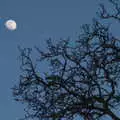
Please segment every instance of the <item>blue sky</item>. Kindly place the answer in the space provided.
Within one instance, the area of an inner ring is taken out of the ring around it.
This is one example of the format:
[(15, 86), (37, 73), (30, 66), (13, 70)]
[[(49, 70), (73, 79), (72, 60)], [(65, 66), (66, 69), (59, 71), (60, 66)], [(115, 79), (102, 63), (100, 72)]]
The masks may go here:
[[(13, 86), (19, 79), (20, 72), (19, 67), (20, 65), (18, 60), (19, 52), (17, 48), (18, 45), (21, 45), (23, 47), (33, 47), (36, 45), (43, 49), (44, 47), (45, 42), (44, 41), (50, 37), (54, 39), (65, 38), (70, 37), (74, 39), (79, 33), (80, 31), (80, 25), (84, 24), (85, 23), (91, 23), (92, 19), (95, 15), (98, 8), (98, 5), (99, 1), (95, 0), (0, 0), (0, 17), (2, 18), (0, 21), (0, 71), (1, 75), (0, 94), (1, 97), (0, 102), (0, 119), (3, 120), (16, 120), (24, 115), (24, 105), (18, 103), (13, 100), (12, 93), (11, 89)], [(14, 19), (17, 23), (18, 27), (16, 31), (11, 31), (7, 30), (4, 26), (4, 22), (8, 19)]]

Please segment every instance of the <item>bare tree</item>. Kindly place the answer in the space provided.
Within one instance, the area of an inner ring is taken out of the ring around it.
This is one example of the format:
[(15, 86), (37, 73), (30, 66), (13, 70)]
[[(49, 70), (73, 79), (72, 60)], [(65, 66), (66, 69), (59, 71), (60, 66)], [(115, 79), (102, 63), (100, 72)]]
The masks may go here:
[[(74, 115), (78, 115), (82, 116), (86, 120), (96, 120), (100, 119), (106, 115), (110, 116), (114, 120), (120, 120), (120, 117), (116, 113), (120, 107), (120, 45), (120, 40), (112, 35), (109, 30), (109, 26), (102, 24), (100, 20), (94, 19), (92, 25), (87, 24), (82, 26), (82, 31), (79, 36), (77, 40), (75, 40), (75, 46), (71, 46), (69, 39), (59, 41), (55, 43), (50, 39), (46, 41), (47, 43), (47, 51), (42, 51), (38, 48), (36, 48), (39, 54), (39, 59), (37, 59), (37, 63), (44, 61), (49, 62), (50, 69), (48, 73), (46, 72), (42, 77), (37, 68), (42, 69), (38, 64), (34, 63), (31, 54), (32, 50), (28, 48), (20, 49), (21, 53), (21, 65), (22, 73), (20, 77), (19, 83), (13, 87), (13, 94), (16, 100), (27, 104), (26, 110), (26, 114), (25, 119), (46, 120), (60, 120), (63, 118), (67, 120), (73, 120)], [(102, 3), (100, 8), (99, 14), (100, 18), (105, 19), (114, 19), (120, 22), (120, 1), (116, 0), (108, 0), (113, 6), (116, 11), (113, 13), (109, 13), (105, 8)]]

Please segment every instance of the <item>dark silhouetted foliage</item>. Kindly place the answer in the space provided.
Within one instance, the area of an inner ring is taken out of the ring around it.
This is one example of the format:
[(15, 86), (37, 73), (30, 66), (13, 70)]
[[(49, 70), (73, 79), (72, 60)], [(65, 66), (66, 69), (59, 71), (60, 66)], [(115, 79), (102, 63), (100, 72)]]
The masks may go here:
[[(116, 0), (108, 0), (113, 6), (115, 10), (114, 13), (107, 11), (103, 4), (100, 5), (100, 9), (98, 13), (100, 19), (94, 19), (93, 24), (89, 25), (87, 24), (82, 26), (82, 31), (79, 36), (77, 40), (74, 41), (75, 45), (73, 46), (70, 45), (70, 41), (69, 39), (57, 41), (59, 42), (54, 43), (51, 39), (47, 40), (47, 51), (42, 51), (38, 48), (36, 48), (39, 54), (36, 64), (32, 59), (31, 50), (30, 48), (20, 49), (21, 55), (21, 66), (22, 72), (20, 76), (19, 84), (15, 85), (13, 88), (13, 95), (16, 100), (26, 104), (26, 114), (25, 119), (46, 120), (62, 120), (61, 118), (68, 120), (73, 120), (74, 115), (78, 115), (82, 116), (86, 120), (96, 120), (100, 119), (106, 115), (110, 117), (114, 120), (120, 120), (120, 116), (116, 114), (116, 111), (119, 111), (120, 105), (120, 40), (112, 35), (109, 30), (109, 26), (103, 24), (102, 20), (104, 19), (106, 20), (111, 18), (120, 22), (120, 1)], [(50, 69), (48, 73), (47, 72), (43, 75), (39, 74), (38, 68), (42, 70), (42, 69), (37, 63), (46, 61), (50, 63), (49, 67)]]

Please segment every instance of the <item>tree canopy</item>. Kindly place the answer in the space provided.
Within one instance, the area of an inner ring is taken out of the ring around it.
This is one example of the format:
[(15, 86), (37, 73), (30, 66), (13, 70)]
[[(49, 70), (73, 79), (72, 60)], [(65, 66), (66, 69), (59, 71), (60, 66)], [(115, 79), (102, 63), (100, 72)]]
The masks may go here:
[(19, 83), (13, 87), (13, 95), (16, 101), (19, 101), (27, 105), (25, 111), (26, 111), (25, 120), (29, 119), (42, 120), (62, 120), (63, 117), (66, 120), (73, 120), (74, 115), (78, 115), (82, 116), (86, 120), (96, 120), (100, 119), (106, 115), (110, 117), (114, 120), (120, 120), (119, 115), (115, 113), (118, 112), (120, 108), (120, 39), (114, 36), (109, 30), (110, 26), (105, 24), (104, 24), (103, 20), (113, 19), (116, 21), (120, 22), (120, 0), (108, 0), (112, 5), (115, 11), (113, 12), (108, 11), (103, 4), (100, 4), (100, 9), (97, 14), (98, 14), (99, 18), (93, 19), (93, 24), (86, 24), (81, 27), (82, 31), (79, 35), (78, 39), (74, 40), (75, 44), (74, 46), (69, 45), (70, 41), (69, 39), (62, 39), (55, 43), (50, 39), (46, 40), (47, 47), (47, 51), (43, 51), (36, 47), (36, 49), (39, 55), (36, 63), (48, 61), (49, 65), (49, 72), (44, 73), (44, 76), (41, 76), (41, 72), (40, 74), (37, 68), (42, 69), (41, 67), (32, 60), (32, 50), (29, 48), (20, 49), (21, 54), (20, 56), (21, 62), (21, 66), (22, 74), (21, 72)]

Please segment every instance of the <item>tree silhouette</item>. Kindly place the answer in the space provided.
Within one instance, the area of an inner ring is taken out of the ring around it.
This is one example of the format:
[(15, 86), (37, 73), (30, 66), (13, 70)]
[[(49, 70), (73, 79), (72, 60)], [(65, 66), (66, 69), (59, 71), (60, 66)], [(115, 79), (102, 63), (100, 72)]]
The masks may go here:
[[(98, 13), (100, 20), (94, 19), (91, 25), (88, 24), (82, 25), (82, 31), (79, 36), (77, 40), (75, 40), (76, 45), (71, 47), (69, 39), (59, 41), (55, 43), (50, 39), (46, 41), (47, 45), (47, 51), (42, 51), (36, 47), (39, 54), (39, 58), (35, 64), (32, 59), (32, 50), (29, 48), (20, 49), (21, 55), (20, 57), (21, 61), (21, 66), (22, 74), (21, 72), (19, 83), (13, 87), (13, 95), (16, 101), (19, 101), (26, 104), (27, 106), (25, 110), (26, 112), (25, 119), (46, 120), (62, 120), (63, 117), (66, 120), (73, 120), (74, 115), (78, 115), (82, 116), (86, 120), (96, 120), (100, 119), (106, 115), (110, 117), (114, 120), (120, 120), (119, 115), (115, 113), (118, 112), (120, 107), (120, 71), (120, 39), (114, 37), (110, 31), (108, 26), (102, 23), (102, 19), (114, 19), (120, 22), (120, 1), (116, 0), (108, 0), (113, 6), (115, 10), (114, 13), (108, 11), (103, 4), (100, 4), (100, 9)], [(42, 69), (37, 63), (44, 61), (50, 62), (48, 67), (51, 69), (47, 72), (42, 77), (37, 68)]]

